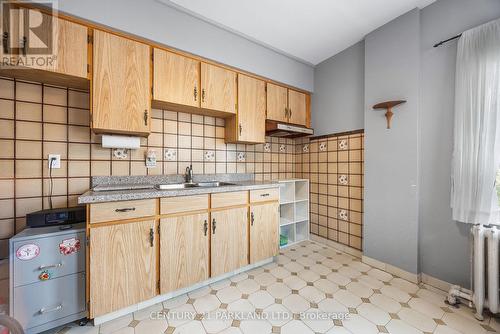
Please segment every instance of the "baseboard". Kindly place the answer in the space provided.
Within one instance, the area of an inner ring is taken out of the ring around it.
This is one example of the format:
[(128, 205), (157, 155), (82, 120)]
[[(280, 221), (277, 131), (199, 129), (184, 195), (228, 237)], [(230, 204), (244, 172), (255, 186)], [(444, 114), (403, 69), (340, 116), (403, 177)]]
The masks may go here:
[(323, 244), (344, 252), (353, 256), (361, 259), (362, 255), (362, 252), (358, 250), (348, 246), (339, 243), (322, 237), (316, 235), (310, 234), (310, 240)]
[(371, 266), (387, 272), (391, 274), (409, 281), (416, 284), (420, 283), (420, 275), (406, 271), (400, 268), (383, 262), (363, 255), (362, 258), (362, 262), (367, 264)]

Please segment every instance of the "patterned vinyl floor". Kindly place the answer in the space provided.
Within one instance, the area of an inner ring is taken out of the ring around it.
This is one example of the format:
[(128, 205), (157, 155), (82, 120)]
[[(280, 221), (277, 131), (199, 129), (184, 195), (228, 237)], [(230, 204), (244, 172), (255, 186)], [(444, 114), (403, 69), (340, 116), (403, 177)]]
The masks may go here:
[(132, 334), (183, 333), (187, 334), (208, 333), (254, 333), (258, 334), (273, 333), (298, 333), (372, 334), (380, 333), (403, 334), (421, 333), (452, 334), (500, 333), (500, 319), (487, 315), (483, 322), (476, 321), (470, 309), (462, 304), (459, 308), (448, 307), (444, 302), (445, 293), (430, 287), (419, 286), (363, 263), (359, 259), (314, 242), (307, 241), (281, 251), (275, 262), (215, 283), (211, 285), (95, 327), (90, 325), (84, 327), (70, 326), (50, 332), (69, 334)]

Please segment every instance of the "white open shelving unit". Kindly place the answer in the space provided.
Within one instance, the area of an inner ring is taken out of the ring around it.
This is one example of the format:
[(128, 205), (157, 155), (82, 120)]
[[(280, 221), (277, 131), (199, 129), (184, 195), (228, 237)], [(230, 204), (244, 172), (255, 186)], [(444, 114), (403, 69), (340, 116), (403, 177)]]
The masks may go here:
[(310, 217), (309, 212), (309, 180), (305, 179), (291, 179), (287, 180), (280, 180), (280, 235), (288, 237), (288, 243), (279, 247), (282, 248), (290, 246), (298, 242), (309, 239), (309, 221)]

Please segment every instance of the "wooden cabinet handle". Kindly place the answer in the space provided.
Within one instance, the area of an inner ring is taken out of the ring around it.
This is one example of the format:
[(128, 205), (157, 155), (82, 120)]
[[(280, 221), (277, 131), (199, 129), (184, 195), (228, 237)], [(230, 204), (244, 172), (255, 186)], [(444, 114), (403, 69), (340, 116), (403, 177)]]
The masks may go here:
[(291, 119), (292, 115), (292, 109), (291, 108), (287, 109), (289, 110), (289, 116)]
[(240, 122), (239, 127), (239, 134), (241, 137), (242, 131), (242, 126)]
[(251, 226), (255, 225), (254, 224), (254, 214), (255, 213), (251, 212)]
[(213, 218), (212, 225), (212, 233), (215, 234), (216, 228), (216, 222), (215, 218)]
[(267, 197), (271, 195), (268, 193), (263, 193), (259, 195), (262, 197)]
[(207, 236), (208, 226), (207, 220), (205, 220), (203, 226), (204, 232), (204, 236)]
[(22, 51), (24, 56), (28, 55), (27, 54), (27, 38), (24, 36), (23, 35), (22, 42)]
[(146, 127), (148, 124), (148, 113), (147, 108), (144, 112), (144, 123)]
[(194, 93), (193, 91), (194, 97), (194, 101), (197, 101), (197, 88), (195, 85), (194, 89)]
[(9, 47), (8, 49), (9, 43), (9, 33), (4, 31), (2, 39), (3, 43), (3, 50), (4, 54), (8, 54), (9, 52)]
[(121, 213), (126, 212), (135, 211), (135, 207), (131, 207), (129, 208), (121, 208), (115, 209), (115, 212), (119, 212)]
[(154, 247), (154, 229), (152, 228), (150, 228), (149, 236), (150, 246), (153, 247)]
[(285, 118), (288, 117), (288, 110), (285, 106), (284, 112), (285, 116)]
[(202, 97), (201, 95), (202, 99), (202, 102), (205, 102), (205, 89), (202, 89)]

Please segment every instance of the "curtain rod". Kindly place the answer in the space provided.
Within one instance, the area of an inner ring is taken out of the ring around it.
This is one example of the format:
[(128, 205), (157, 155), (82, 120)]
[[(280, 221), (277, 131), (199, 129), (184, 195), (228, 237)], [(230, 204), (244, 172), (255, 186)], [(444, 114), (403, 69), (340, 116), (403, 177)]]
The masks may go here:
[(461, 34), (458, 35), (445, 40), (439, 42), (433, 46), (435, 48), (440, 46), (450, 41), (460, 38), (463, 35)]

